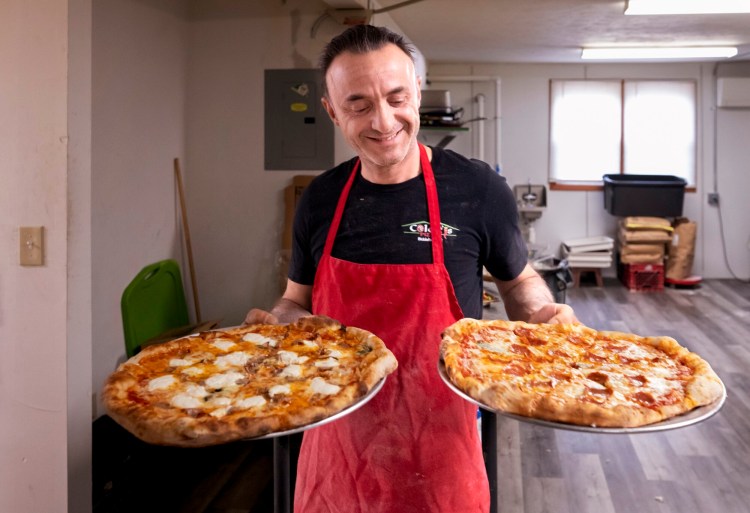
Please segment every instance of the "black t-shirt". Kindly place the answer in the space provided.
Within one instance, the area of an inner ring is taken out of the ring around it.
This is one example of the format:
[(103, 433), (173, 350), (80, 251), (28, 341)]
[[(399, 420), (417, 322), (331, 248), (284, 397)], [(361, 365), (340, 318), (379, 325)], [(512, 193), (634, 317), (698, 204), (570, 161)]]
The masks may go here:
[[(518, 276), (527, 262), (527, 249), (518, 225), (518, 216), (514, 196), (504, 179), (483, 162), (466, 158), (450, 150), (433, 148), (432, 165), (437, 186), (441, 220), (445, 236), (443, 240), (445, 264), (464, 315), (468, 317), (482, 318), (482, 267), (501, 280), (510, 280)], [(429, 224), (425, 184), (422, 175), (402, 183), (383, 185), (369, 182), (358, 173), (351, 190), (332, 251), (333, 257), (363, 264), (416, 264), (433, 262), (430, 239), (422, 234)], [(320, 175), (305, 190), (298, 205), (294, 225), (292, 257), (288, 276), (293, 282), (312, 286), (338, 199), (356, 161), (352, 159)]]

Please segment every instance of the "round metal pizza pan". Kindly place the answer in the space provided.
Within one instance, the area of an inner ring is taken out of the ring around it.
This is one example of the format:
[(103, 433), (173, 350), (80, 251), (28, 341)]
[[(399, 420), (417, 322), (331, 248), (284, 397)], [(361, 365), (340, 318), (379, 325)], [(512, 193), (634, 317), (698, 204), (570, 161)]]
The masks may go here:
[(246, 440), (256, 440), (272, 438), (294, 434), (318, 427), (334, 421), (352, 413), (363, 406), (368, 402), (381, 390), (385, 383), (386, 377), (377, 382), (369, 392), (354, 403), (346, 408), (328, 417), (312, 423), (282, 431), (278, 431), (255, 437), (243, 439)]
[(448, 387), (455, 393), (466, 400), (475, 404), (481, 408), (519, 421), (552, 428), (583, 432), (605, 434), (625, 434), (652, 433), (690, 426), (708, 419), (718, 412), (725, 403), (727, 395), (724, 386), (721, 397), (710, 404), (696, 408), (682, 415), (660, 422), (638, 427), (619, 428), (601, 427), (573, 424), (536, 419), (497, 410), (472, 398), (453, 384), (447, 373), (444, 363), (440, 358), (438, 365), (438, 373)]

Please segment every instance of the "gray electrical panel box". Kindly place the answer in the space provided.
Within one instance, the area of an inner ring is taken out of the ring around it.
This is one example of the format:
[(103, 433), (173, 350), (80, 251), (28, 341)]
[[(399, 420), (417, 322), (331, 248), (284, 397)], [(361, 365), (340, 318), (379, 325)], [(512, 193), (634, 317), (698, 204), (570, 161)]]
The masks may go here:
[(334, 126), (321, 104), (323, 74), (318, 69), (281, 69), (277, 70), (265, 70), (265, 170), (325, 170), (334, 166)]

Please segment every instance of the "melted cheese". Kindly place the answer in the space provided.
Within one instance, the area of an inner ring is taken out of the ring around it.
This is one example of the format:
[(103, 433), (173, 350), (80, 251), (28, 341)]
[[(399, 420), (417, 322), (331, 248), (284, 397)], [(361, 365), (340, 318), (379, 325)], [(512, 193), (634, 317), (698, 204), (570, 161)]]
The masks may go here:
[(202, 386), (194, 383), (190, 383), (185, 387), (184, 393), (193, 397), (198, 398), (204, 398), (209, 394), (207, 390)]
[(633, 360), (649, 360), (653, 359), (653, 355), (647, 351), (647, 350), (629, 342), (624, 342), (627, 344), (627, 348), (619, 353), (619, 354), (628, 359)]
[(291, 364), (283, 369), (279, 375), (282, 377), (297, 378), (302, 377), (302, 367), (297, 364)]
[(261, 396), (252, 396), (240, 400), (235, 403), (234, 407), (242, 409), (248, 409), (262, 406), (266, 404), (267, 402), (265, 398)]
[(274, 339), (264, 336), (260, 334), (251, 332), (246, 334), (242, 338), (242, 340), (248, 342), (261, 346), (267, 346), (276, 347), (278, 342)]
[(148, 384), (148, 391), (154, 391), (168, 388), (176, 383), (176, 379), (173, 375), (169, 374), (170, 375), (165, 375), (152, 379)]
[(277, 354), (280, 361), (285, 364), (303, 363), (310, 358), (306, 356), (300, 356), (295, 352), (291, 351), (279, 350)]
[(242, 351), (236, 351), (216, 358), (215, 365), (222, 370), (234, 367), (235, 368), (244, 366), (250, 358), (250, 354)]
[(172, 367), (183, 367), (191, 365), (194, 363), (192, 360), (176, 358), (174, 358), (169, 361), (169, 366)]
[(212, 345), (217, 348), (221, 350), (226, 351), (236, 345), (234, 341), (227, 339), (220, 338), (213, 341)]
[(331, 369), (337, 367), (339, 364), (338, 360), (330, 357), (324, 360), (320, 360), (315, 362), (315, 367), (322, 369)]
[(229, 397), (219, 396), (214, 396), (208, 401), (207, 406), (214, 408), (227, 406), (231, 405), (232, 401)]
[(181, 372), (186, 375), (196, 377), (201, 375), (204, 374), (205, 370), (202, 366), (190, 366), (190, 367), (183, 368)]
[(499, 341), (494, 341), (490, 342), (481, 342), (477, 344), (481, 349), (495, 353), (503, 355), (510, 355), (512, 354), (509, 349), (509, 345), (504, 344)]
[(316, 377), (310, 382), (309, 389), (313, 394), (332, 395), (337, 393), (341, 390), (340, 386), (326, 382), (322, 377)]
[(269, 389), (268, 394), (272, 397), (276, 395), (283, 394), (290, 394), (291, 392), (290, 386), (287, 383), (282, 385), (274, 385)]
[(234, 386), (236, 382), (246, 377), (241, 372), (230, 371), (229, 372), (213, 375), (206, 379), (206, 386), (212, 389), (216, 390)]
[(645, 386), (654, 391), (658, 395), (665, 395), (671, 391), (675, 387), (671, 382), (665, 379), (658, 377), (652, 375), (647, 378), (647, 381)]
[(202, 400), (184, 393), (175, 395), (171, 400), (170, 404), (175, 407), (183, 409), (200, 408), (204, 404)]

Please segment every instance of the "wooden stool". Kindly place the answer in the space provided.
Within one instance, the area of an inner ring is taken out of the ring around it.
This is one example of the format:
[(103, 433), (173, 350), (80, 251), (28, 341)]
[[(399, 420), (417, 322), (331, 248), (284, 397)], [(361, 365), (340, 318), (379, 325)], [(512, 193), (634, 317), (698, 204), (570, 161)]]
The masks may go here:
[(603, 281), (600, 268), (570, 268), (573, 276), (573, 282), (575, 287), (580, 287), (580, 282), (581, 274), (586, 273), (593, 273), (595, 278), (596, 284), (599, 287), (603, 287)]

